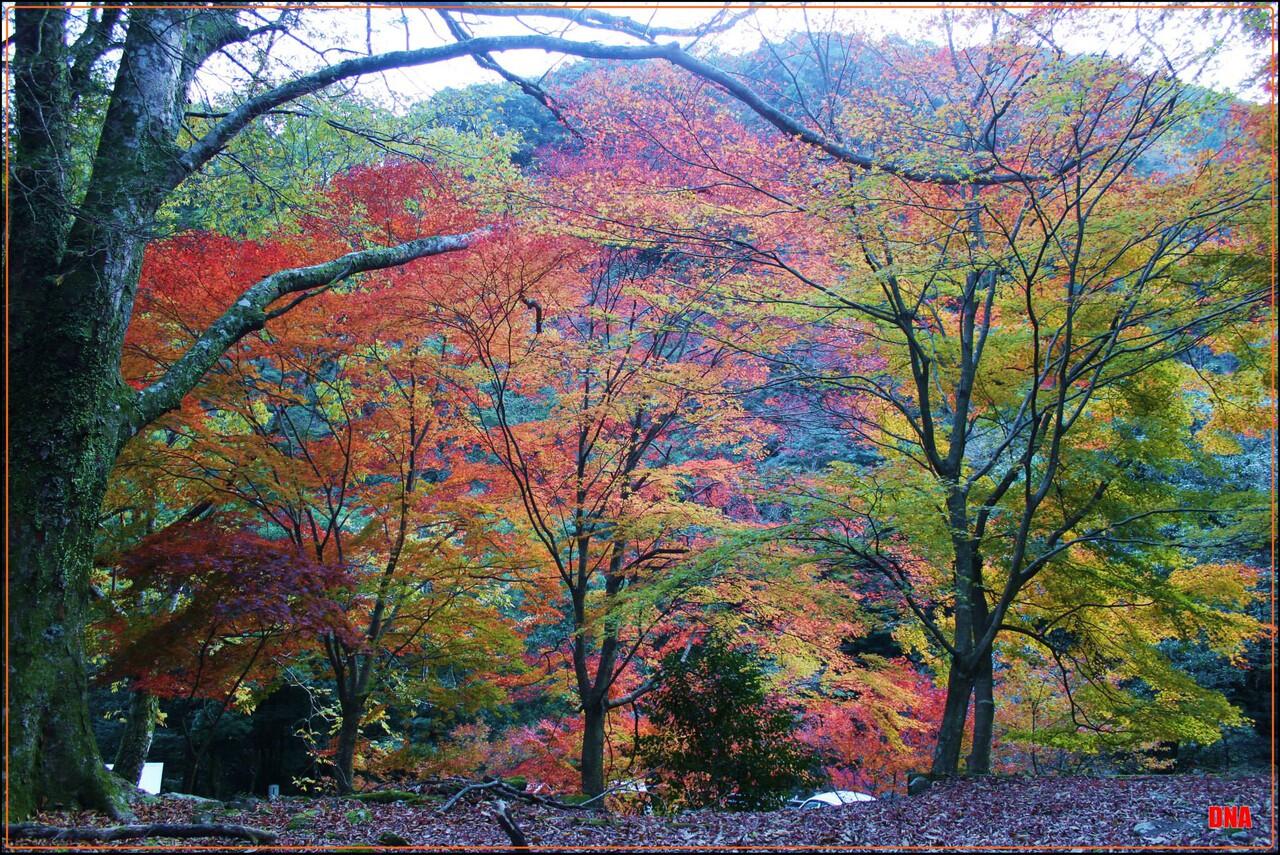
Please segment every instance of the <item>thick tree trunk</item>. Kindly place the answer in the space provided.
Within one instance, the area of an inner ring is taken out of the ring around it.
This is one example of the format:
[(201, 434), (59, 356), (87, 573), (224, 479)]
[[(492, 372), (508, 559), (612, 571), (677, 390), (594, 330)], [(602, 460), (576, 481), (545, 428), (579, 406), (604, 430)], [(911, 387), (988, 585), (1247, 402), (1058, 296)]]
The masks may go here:
[(114, 359), (118, 348), (85, 346), (109, 331), (92, 312), (80, 312), (71, 293), (57, 293), (59, 285), (47, 282), (54, 294), (42, 301), (45, 311), (16, 310), (10, 315), (16, 337), (11, 351), (10, 452), (9, 655), (14, 667), (9, 676), (9, 807), (14, 820), (53, 804), (91, 806), (121, 815), (126, 813), (117, 780), (104, 768), (94, 739), (85, 698), (87, 686), (83, 634), (88, 616), (88, 591), (96, 517), (117, 450), (118, 372)]
[(583, 795), (596, 796), (604, 792), (604, 757), (606, 710), (603, 700), (584, 706), (584, 728), (581, 755), (581, 780)]
[[(286, 292), (324, 285), (357, 271), (397, 265), (418, 257), (463, 248), (477, 233), (411, 241), (399, 247), (356, 253), (330, 263), (263, 280), (201, 336), (201, 343), (143, 397), (124, 386), (119, 371), (124, 335), (131, 318), (144, 248), (153, 235), (154, 214), (168, 193), (215, 151), (211, 147), (187, 156), (175, 142), (182, 125), (186, 88), (197, 68), (212, 52), (248, 34), (232, 9), (136, 5), (128, 9), (126, 35), (83, 199), (71, 199), (73, 94), (67, 66), (67, 11), (58, 6), (17, 10), (13, 49), (15, 120), (14, 157), (8, 185), (8, 233), (18, 251), (9, 268), (10, 447), (9, 452), (9, 650), (13, 666), (8, 676), (8, 803), (10, 820), (20, 820), (41, 807), (55, 804), (103, 809), (121, 818), (125, 813), (119, 780), (104, 769), (89, 725), (83, 641), (96, 519), (113, 464), (123, 442), (149, 421), (174, 406), (227, 347), (264, 318), (263, 307)], [(111, 40), (112, 20), (96, 43), (99, 56)]]
[(157, 696), (141, 690), (132, 691), (127, 723), (113, 765), (113, 773), (136, 787), (139, 783), (145, 762), (152, 743), (156, 720), (159, 710), (159, 700)]
[[(173, 42), (182, 38), (181, 12), (132, 13), (128, 39), (89, 188), (73, 227), (65, 228), (69, 199), (49, 187), (26, 199), (10, 182), (14, 234), (66, 234), (66, 244), (25, 246), (10, 281), (10, 329), (9, 568), (9, 686), (9, 806), (11, 820), (55, 804), (99, 808), (118, 816), (127, 815), (122, 786), (104, 767), (92, 733), (85, 696), (87, 685), (83, 639), (97, 514), (121, 440), (121, 425), (133, 395), (120, 381), (118, 361), (137, 283), (147, 226), (162, 194), (143, 191), (142, 177), (163, 167), (155, 149), (173, 138), (154, 139), (154, 125), (170, 113), (176, 130), (178, 101)], [(41, 150), (42, 121), (65, 121), (66, 95), (51, 76), (39, 77), (41, 56), (62, 38), (61, 28), (23, 16), (14, 65), (33, 69), (30, 90), (20, 93), (37, 101), (31, 121), (22, 127), (16, 171), (46, 165), (66, 154)], [(64, 143), (53, 135), (42, 144), (56, 150)]]

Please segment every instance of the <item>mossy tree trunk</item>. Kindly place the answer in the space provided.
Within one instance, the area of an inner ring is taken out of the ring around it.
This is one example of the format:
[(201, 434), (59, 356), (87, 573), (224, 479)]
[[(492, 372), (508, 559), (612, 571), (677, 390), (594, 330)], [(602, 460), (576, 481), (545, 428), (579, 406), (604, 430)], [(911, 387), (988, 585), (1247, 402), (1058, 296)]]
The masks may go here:
[(97, 513), (128, 422), (129, 393), (120, 382), (119, 360), (149, 223), (162, 196), (156, 181), (165, 161), (156, 132), (177, 119), (177, 91), (185, 30), (176, 10), (135, 11), (87, 192), (76, 210), (66, 176), (71, 160), (66, 126), (73, 103), (65, 41), (66, 11), (59, 9), (18, 10), (14, 61), (19, 118), (10, 201), (12, 243), (23, 260), (11, 268), (10, 295), (10, 509), (10, 661), (22, 664), (9, 675), (10, 817), (19, 819), (48, 804), (86, 805), (120, 815), (127, 812), (117, 780), (105, 770), (95, 743), (85, 701), (86, 679), (83, 638)]

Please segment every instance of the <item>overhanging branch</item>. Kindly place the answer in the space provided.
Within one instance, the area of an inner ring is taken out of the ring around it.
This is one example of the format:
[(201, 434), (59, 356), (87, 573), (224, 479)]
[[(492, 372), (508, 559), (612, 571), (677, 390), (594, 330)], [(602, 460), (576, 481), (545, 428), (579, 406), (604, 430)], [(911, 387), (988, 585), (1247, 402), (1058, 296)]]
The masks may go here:
[[(396, 68), (414, 67), (469, 56), (493, 63), (491, 54), (514, 50), (537, 50), (586, 58), (627, 61), (664, 60), (714, 84), (761, 116), (779, 131), (818, 148), (837, 159), (861, 169), (878, 169), (910, 181), (948, 185), (990, 185), (1040, 180), (1046, 176), (1031, 176), (1014, 171), (1000, 175), (974, 175), (961, 168), (953, 171), (923, 171), (892, 162), (879, 162), (798, 122), (756, 93), (751, 87), (726, 72), (690, 54), (678, 44), (609, 45), (541, 35), (475, 37), (440, 46), (357, 57), (324, 68), (250, 98), (228, 114), (178, 158), (166, 182), (174, 188), (216, 154), (253, 120), (287, 103), (343, 80)], [(645, 37), (598, 13), (592, 17), (593, 25), (637, 38)], [(537, 6), (523, 8), (524, 14), (553, 16), (565, 10)], [(1060, 166), (1053, 174), (1058, 176), (1078, 167), (1084, 156)], [(502, 14), (491, 8), (469, 7), (467, 14)]]
[(138, 393), (131, 416), (123, 429), (122, 441), (162, 414), (179, 406), (182, 399), (217, 362), (230, 346), (249, 333), (262, 328), (266, 321), (280, 313), (266, 311), (272, 303), (283, 296), (328, 287), (356, 273), (398, 266), (414, 260), (466, 248), (489, 231), (478, 229), (467, 233), (419, 238), (396, 246), (375, 248), (350, 253), (322, 264), (280, 271), (264, 278), (245, 291), (221, 316), (202, 332), (193, 344), (155, 383)]

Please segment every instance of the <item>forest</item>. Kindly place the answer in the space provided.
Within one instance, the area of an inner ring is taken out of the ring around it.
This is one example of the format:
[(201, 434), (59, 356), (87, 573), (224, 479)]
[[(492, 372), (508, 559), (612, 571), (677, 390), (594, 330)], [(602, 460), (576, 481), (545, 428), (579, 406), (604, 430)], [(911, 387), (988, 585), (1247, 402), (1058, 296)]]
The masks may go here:
[(679, 10), (512, 4), (48, 5), (5, 3), (7, 492), (5, 846), (136, 845), (464, 848), (1180, 846), (1271, 848), (1274, 836), (1276, 35), (1274, 6), (950, 5), (899, 13), (787, 4)]

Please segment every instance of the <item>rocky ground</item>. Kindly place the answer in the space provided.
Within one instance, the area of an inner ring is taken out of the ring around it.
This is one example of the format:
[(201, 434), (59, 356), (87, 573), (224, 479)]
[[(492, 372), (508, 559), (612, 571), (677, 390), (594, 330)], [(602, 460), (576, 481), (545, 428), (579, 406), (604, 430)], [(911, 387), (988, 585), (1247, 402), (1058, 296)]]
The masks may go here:
[[(512, 802), (509, 813), (534, 850), (557, 851), (576, 848), (761, 850), (798, 847), (843, 850), (854, 848), (1048, 847), (1090, 849), (1128, 847), (1269, 850), (1273, 840), (1272, 782), (1262, 774), (1233, 778), (1178, 775), (1101, 778), (1060, 777), (965, 780), (936, 784), (920, 795), (809, 811), (788, 810), (760, 813), (695, 812), (672, 817), (614, 815)], [(182, 847), (216, 846), (264, 851), (281, 848), (312, 850), (404, 844), (418, 851), (510, 849), (510, 839), (497, 822), (495, 800), (482, 791), (470, 794), (441, 814), (442, 799), (384, 803), (332, 797), (227, 804), (161, 797), (137, 804), (138, 823), (210, 822), (251, 826), (278, 834), (272, 846), (212, 839), (169, 841), (162, 838), (94, 843), (93, 848)], [(1210, 829), (1208, 808), (1215, 805), (1249, 806), (1252, 829)], [(101, 815), (49, 812), (37, 818), (40, 823), (63, 826), (111, 826)], [(60, 845), (56, 842), (10, 838), (9, 847)]]

